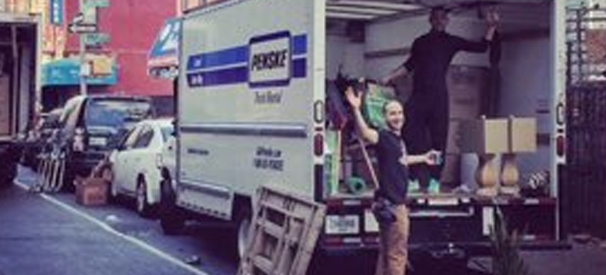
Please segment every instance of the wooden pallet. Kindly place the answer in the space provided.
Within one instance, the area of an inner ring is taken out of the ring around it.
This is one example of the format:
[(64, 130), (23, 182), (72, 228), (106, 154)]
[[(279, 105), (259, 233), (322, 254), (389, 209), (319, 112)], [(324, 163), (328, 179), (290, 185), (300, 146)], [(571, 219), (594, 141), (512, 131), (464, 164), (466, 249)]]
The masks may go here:
[(305, 274), (314, 251), (317, 239), (321, 231), (325, 213), (325, 206), (300, 197), (294, 194), (281, 191), (267, 187), (262, 187), (258, 194), (250, 233), (251, 239), (248, 244), (247, 250), (240, 264), (238, 275), (272, 274), (279, 275), (300, 275)]

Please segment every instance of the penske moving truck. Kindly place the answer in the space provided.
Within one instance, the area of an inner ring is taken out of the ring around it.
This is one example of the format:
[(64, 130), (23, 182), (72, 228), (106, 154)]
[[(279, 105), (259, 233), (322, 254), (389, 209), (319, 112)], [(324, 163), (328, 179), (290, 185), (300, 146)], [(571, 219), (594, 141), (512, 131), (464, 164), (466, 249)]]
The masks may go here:
[[(417, 1), (413, 4), (403, 4), (398, 1), (252, 0), (220, 0), (185, 12), (181, 36), (175, 143), (169, 146), (175, 157), (173, 165), (166, 159), (159, 163), (163, 171), (161, 224), (167, 233), (177, 232), (189, 218), (210, 218), (234, 224), (233, 244), (242, 254), (245, 244), (256, 190), (263, 185), (274, 186), (327, 205), (327, 215), (317, 247), (320, 251), (333, 252), (375, 249), (378, 244), (378, 224), (369, 210), (373, 199), (372, 180), (359, 145), (352, 136), (344, 135), (332, 146), (335, 134), (328, 98), (339, 74), (378, 80), (407, 59), (414, 38), (429, 31), (428, 14), (431, 7), (445, 4), (452, 8), (449, 32), (471, 39), (482, 39), (485, 23), (477, 12), (487, 3), (483, 1)], [(451, 134), (445, 155), (446, 167), (442, 183), (452, 189), (436, 195), (410, 194), (411, 224), (410, 246), (412, 250), (421, 248), (435, 255), (484, 255), (490, 252), (489, 235), (496, 209), (501, 209), (512, 228), (520, 231), (524, 249), (561, 248), (558, 212), (558, 168), (565, 163), (565, 153), (557, 149), (558, 142), (565, 134), (564, 121), (558, 117), (564, 111), (566, 50), (565, 19), (565, 1), (489, 1), (501, 15), (500, 29), (502, 41), (499, 91), (496, 97), (496, 117), (529, 117), (536, 120), (535, 151), (518, 155), (519, 183), (541, 181), (543, 188), (537, 192), (523, 192), (519, 195), (499, 195), (488, 198), (476, 195), (474, 175), (479, 157), (457, 148), (458, 123), (480, 119), (489, 91), (493, 71), (487, 55), (461, 53), (456, 56), (447, 75), (451, 102)], [(403, 79), (397, 90), (400, 98), (405, 102), (410, 90)], [(349, 186), (360, 180), (370, 187), (355, 191)], [(367, 147), (371, 163), (376, 166), (371, 147)]]

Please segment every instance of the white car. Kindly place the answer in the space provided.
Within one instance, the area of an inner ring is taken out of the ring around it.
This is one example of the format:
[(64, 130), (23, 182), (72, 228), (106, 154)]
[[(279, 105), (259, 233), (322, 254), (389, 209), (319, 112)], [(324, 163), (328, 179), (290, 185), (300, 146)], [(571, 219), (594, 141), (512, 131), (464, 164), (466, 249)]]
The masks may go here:
[(118, 148), (111, 153), (109, 159), (112, 165), (113, 179), (110, 190), (112, 196), (124, 195), (132, 197), (136, 199), (136, 209), (139, 214), (143, 216), (151, 216), (155, 209), (161, 198), (160, 191), (161, 172), (158, 168), (162, 157), (162, 148), (173, 132), (173, 128), (172, 119), (160, 119), (156, 120), (146, 120), (138, 123), (124, 138)]

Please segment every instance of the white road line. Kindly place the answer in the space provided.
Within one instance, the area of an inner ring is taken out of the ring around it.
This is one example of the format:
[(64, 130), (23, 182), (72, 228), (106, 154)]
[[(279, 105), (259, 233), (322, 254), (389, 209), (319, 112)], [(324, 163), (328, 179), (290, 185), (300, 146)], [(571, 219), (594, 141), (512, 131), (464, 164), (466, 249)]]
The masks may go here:
[[(139, 239), (122, 233), (103, 222), (86, 213), (75, 208), (48, 195), (41, 193), (40, 196), (45, 200), (65, 210), (98, 226), (102, 229), (139, 247), (167, 261), (198, 275), (208, 275), (208, 274), (187, 264), (176, 258), (150, 245)], [(29, 190), (29, 186), (22, 183), (15, 179), (14, 183), (19, 187), (25, 190)]]

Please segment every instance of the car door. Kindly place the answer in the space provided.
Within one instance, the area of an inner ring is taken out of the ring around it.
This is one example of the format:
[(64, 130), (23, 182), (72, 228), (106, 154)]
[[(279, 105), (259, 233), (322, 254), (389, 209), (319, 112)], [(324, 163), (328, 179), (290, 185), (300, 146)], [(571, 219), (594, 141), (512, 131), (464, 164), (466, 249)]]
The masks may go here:
[(114, 181), (115, 187), (119, 193), (124, 193), (128, 190), (127, 186), (129, 169), (128, 163), (131, 156), (134, 145), (141, 131), (142, 127), (134, 127), (125, 137), (122, 142), (118, 147), (113, 153), (113, 159), (111, 160), (113, 164)]
[(139, 174), (143, 174), (149, 169), (149, 165), (146, 160), (145, 157), (148, 152), (148, 148), (151, 142), (154, 137), (154, 132), (152, 127), (146, 124), (141, 128), (141, 129), (137, 138), (133, 146), (133, 149), (129, 153), (125, 165), (127, 168), (125, 172), (126, 179), (125, 180), (125, 186), (129, 192), (135, 192), (137, 185), (137, 178)]

